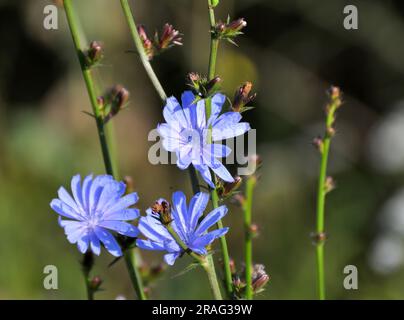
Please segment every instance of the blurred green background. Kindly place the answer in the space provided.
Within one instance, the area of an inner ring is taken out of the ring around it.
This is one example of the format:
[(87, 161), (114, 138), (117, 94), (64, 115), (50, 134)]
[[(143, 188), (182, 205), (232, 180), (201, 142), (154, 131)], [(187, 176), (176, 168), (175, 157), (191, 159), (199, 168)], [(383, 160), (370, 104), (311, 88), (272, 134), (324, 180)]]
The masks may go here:
[[(258, 152), (263, 160), (254, 206), (253, 220), (259, 225), (260, 235), (254, 242), (254, 262), (265, 264), (271, 280), (260, 299), (316, 299), (314, 248), (310, 238), (315, 222), (316, 176), (319, 164), (318, 154), (311, 146), (312, 137), (322, 133), (327, 88), (332, 84), (342, 87), (345, 103), (338, 114), (337, 135), (332, 145), (330, 172), (337, 180), (337, 189), (328, 196), (326, 223), (329, 239), (326, 245), (326, 278), (328, 299), (403, 299), (404, 293), (404, 106), (404, 2), (397, 0), (352, 1), (332, 0), (222, 0), (216, 14), (219, 18), (244, 17), (248, 23), (245, 34), (237, 39), (239, 47), (224, 43), (220, 47), (217, 73), (223, 78), (223, 91), (232, 97), (237, 86), (248, 80), (253, 82), (257, 97), (254, 110), (245, 114), (245, 118), (257, 130)], [(81, 112), (91, 110), (63, 10), (59, 8), (59, 30), (48, 31), (43, 28), (43, 7), (53, 2), (42, 0), (0, 0), (0, 299), (77, 299), (86, 298), (79, 263), (80, 255), (76, 247), (68, 243), (49, 204), (60, 185), (68, 185), (73, 174), (103, 173), (103, 165), (93, 120)], [(148, 132), (162, 121), (161, 104), (135, 53), (127, 52), (134, 48), (118, 0), (75, 1), (88, 40), (101, 40), (105, 46), (105, 58), (96, 73), (101, 89), (122, 83), (131, 93), (130, 108), (114, 119), (121, 175), (132, 175), (140, 200), (138, 207), (144, 210), (158, 197), (169, 197), (173, 191), (181, 189), (191, 194), (188, 173), (169, 165), (152, 166), (148, 161), (147, 152), (152, 143), (147, 141)], [(146, 1), (137, 0), (134, 9), (136, 20), (152, 32), (168, 21), (183, 33), (184, 46), (173, 48), (152, 62), (167, 92), (178, 97), (185, 88), (185, 76), (189, 71), (207, 72), (209, 40), (208, 14), (205, 1), (196, 0)], [(152, 285), (152, 297), (161, 299), (210, 298), (208, 284), (200, 269), (179, 275), (191, 261), (185, 256)], [(120, 295), (130, 299), (133, 295), (127, 274), (122, 262), (108, 269), (112, 257), (104, 251), (97, 261), (95, 272), (104, 279), (104, 291), (96, 296), (100, 299), (113, 299)], [(242, 213), (236, 206), (229, 204), (231, 210), (224, 223), (232, 228), (229, 234), (230, 253), (240, 267), (242, 260)], [(359, 30), (348, 31), (343, 28), (343, 7), (354, 3), (359, 9)], [(359, 269), (359, 290), (348, 291), (343, 288), (343, 268), (351, 263)], [(58, 267), (59, 290), (43, 289), (43, 267), (50, 264)], [(162, 254), (146, 252), (144, 262), (156, 265), (162, 261)]]

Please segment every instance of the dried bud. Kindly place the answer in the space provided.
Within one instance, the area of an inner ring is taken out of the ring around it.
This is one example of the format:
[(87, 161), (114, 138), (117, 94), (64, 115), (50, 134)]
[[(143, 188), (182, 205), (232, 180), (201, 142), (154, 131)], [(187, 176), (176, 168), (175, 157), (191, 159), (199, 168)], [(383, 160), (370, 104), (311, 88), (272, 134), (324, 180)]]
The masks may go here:
[(257, 237), (259, 234), (259, 228), (257, 224), (251, 224), (249, 230), (250, 233), (253, 238)]
[(254, 293), (258, 293), (264, 290), (265, 285), (267, 284), (270, 278), (265, 271), (265, 269), (264, 265), (260, 264), (255, 264), (254, 267), (252, 278), (252, 285)]
[(209, 96), (209, 93), (214, 92), (216, 92), (215, 88), (217, 87), (217, 83), (218, 84), (222, 81), (220, 77), (218, 75), (211, 80), (207, 82), (205, 86), (204, 86), (207, 93)]
[(235, 44), (234, 40), (233, 39), (237, 36), (243, 33), (241, 31), (247, 24), (243, 17), (233, 21), (230, 21), (230, 17), (229, 16), (226, 23), (219, 21), (215, 26), (212, 31), (213, 34), (215, 38), (219, 39), (223, 39), (227, 40), (232, 43)]
[(98, 100), (103, 102), (104, 108), (103, 106), (104, 114), (104, 124), (105, 124), (116, 115), (124, 108), (127, 103), (129, 99), (129, 93), (124, 87), (120, 85), (116, 85), (111, 89), (109, 91), (102, 99), (98, 97)]
[(329, 175), (326, 179), (324, 187), (326, 192), (327, 193), (331, 192), (334, 188), (335, 190), (335, 183), (334, 179), (330, 176)]
[(128, 193), (128, 194), (133, 192), (134, 190), (134, 185), (133, 178), (130, 176), (126, 176), (123, 178), (125, 185), (126, 183), (126, 193)]
[(166, 23), (163, 28), (162, 34), (160, 38), (157, 32), (156, 31), (155, 38), (156, 46), (160, 52), (161, 51), (162, 51), (176, 45), (182, 46), (182, 40), (181, 35), (179, 31), (175, 30), (173, 26), (167, 23)]
[(315, 148), (321, 153), (323, 152), (324, 145), (323, 140), (321, 137), (317, 137), (313, 139), (312, 143)]
[(234, 194), (234, 193), (240, 186), (242, 182), (242, 178), (239, 176), (235, 176), (234, 178), (234, 182), (219, 182), (217, 189), (219, 197), (224, 198), (228, 197)]
[(145, 53), (148, 59), (151, 60), (154, 56), (155, 52), (154, 51), (153, 43), (152, 42), (149, 38), (147, 34), (143, 25), (138, 25), (137, 28), (140, 38), (142, 42)]
[(232, 275), (235, 275), (236, 273), (236, 267), (234, 259), (230, 258), (229, 264), (230, 270)]
[(166, 270), (167, 266), (167, 265), (162, 263), (157, 265), (156, 265), (151, 268), (150, 271), (150, 275), (154, 277), (156, 277), (158, 276)]
[(235, 194), (232, 198), (232, 202), (237, 205), (241, 207), (243, 207), (245, 203), (245, 199), (244, 195), (240, 194), (242, 193), (239, 193)]
[(92, 278), (89, 282), (89, 286), (93, 292), (99, 290), (100, 287), (103, 281), (102, 280), (99, 276), (96, 276)]
[(171, 209), (170, 204), (166, 201), (162, 199), (161, 199), (157, 201), (156, 201), (154, 205), (151, 207), (152, 211), (155, 216), (163, 225), (167, 225), (171, 223), (173, 220), (171, 214)]
[(103, 49), (102, 44), (96, 41), (92, 41), (90, 44), (89, 48), (85, 54), (87, 67), (90, 67), (97, 63), (102, 59), (103, 55)]
[(252, 83), (250, 82), (246, 82), (246, 83), (239, 87), (235, 93), (235, 94), (232, 106), (232, 110), (236, 112), (243, 112), (247, 104), (248, 104), (254, 100), (256, 96), (256, 94), (250, 94), (252, 87)]
[(310, 235), (313, 241), (313, 245), (317, 245), (322, 243), (326, 241), (328, 237), (326, 233), (324, 232), (318, 232), (314, 233), (310, 233), (312, 234)]
[(332, 127), (328, 127), (326, 131), (328, 137), (333, 137), (335, 134), (335, 129)]

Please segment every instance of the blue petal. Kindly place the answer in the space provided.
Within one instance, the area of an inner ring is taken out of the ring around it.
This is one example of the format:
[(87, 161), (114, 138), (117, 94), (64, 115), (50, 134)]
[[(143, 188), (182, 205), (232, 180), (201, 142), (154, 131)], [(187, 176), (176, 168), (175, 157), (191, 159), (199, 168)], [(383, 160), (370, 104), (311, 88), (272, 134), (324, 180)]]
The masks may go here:
[(189, 222), (187, 209), (186, 198), (185, 194), (181, 191), (178, 191), (173, 194), (172, 199), (173, 208), (172, 213), (175, 225), (176, 225), (178, 230), (177, 230), (181, 238), (184, 240), (186, 239), (187, 232), (189, 229)]
[(83, 254), (88, 250), (90, 238), (88, 234), (88, 232), (84, 232), (82, 236), (77, 240), (77, 244), (79, 251)]
[(58, 195), (59, 199), (70, 207), (79, 214), (80, 212), (80, 210), (77, 204), (71, 196), (66, 190), (64, 187), (60, 187), (58, 191)]
[(193, 251), (199, 254), (206, 254), (206, 246), (210, 245), (215, 239), (220, 237), (227, 233), (227, 232), (229, 228), (221, 228), (208, 233), (200, 237), (197, 237), (190, 245), (189, 243), (189, 248)]
[(157, 130), (159, 134), (162, 138), (178, 138), (181, 130), (181, 128), (179, 127), (172, 126), (166, 123), (164, 123), (158, 125)]
[(211, 188), (215, 188), (215, 186), (213, 183), (210, 171), (208, 166), (206, 165), (194, 165), (195, 169), (200, 172), (201, 175), (204, 180)]
[(167, 264), (171, 266), (175, 263), (175, 260), (179, 257), (179, 253), (169, 253), (164, 255), (164, 259)]
[(126, 189), (126, 185), (122, 182), (112, 181), (105, 185), (99, 198), (97, 206), (97, 210), (102, 211), (104, 211), (110, 206), (117, 202), (119, 198), (121, 198), (124, 194)]
[(172, 239), (172, 236), (171, 236), (163, 225), (151, 216), (147, 216), (145, 217), (141, 217), (139, 220), (138, 228), (141, 233), (146, 237), (153, 241), (158, 242), (163, 242), (168, 239)]
[(139, 234), (139, 230), (134, 226), (126, 222), (118, 221), (103, 221), (98, 224), (98, 226), (106, 228), (115, 231), (120, 234), (130, 237), (135, 237)]
[(63, 202), (59, 199), (53, 199), (50, 204), (50, 207), (57, 213), (62, 216), (72, 219), (76, 220), (83, 221), (83, 217), (80, 215), (74, 210), (69, 206)]
[(214, 157), (219, 158), (226, 157), (230, 154), (232, 150), (228, 146), (221, 144), (211, 144), (206, 146), (206, 150)]
[(117, 256), (121, 256), (122, 252), (120, 247), (116, 240), (109, 232), (104, 229), (99, 227), (95, 227), (94, 230), (95, 234), (99, 240), (103, 243), (105, 247), (112, 255)]
[(184, 113), (176, 98), (174, 97), (169, 97), (166, 101), (166, 105), (163, 110), (163, 115), (167, 123), (171, 126), (176, 127), (181, 126), (185, 128), (188, 127), (188, 123)]
[(83, 203), (82, 193), (81, 182), (81, 178), (79, 174), (78, 174), (74, 176), (73, 177), (71, 181), (71, 188), (74, 199), (77, 204), (80, 208), (81, 210), (85, 211)]
[(216, 93), (211, 99), (211, 115), (208, 122), (208, 126), (212, 125), (216, 120), (220, 113), (222, 109), (222, 107), (226, 99), (226, 96), (220, 93)]
[(96, 235), (95, 235), (93, 231), (90, 235), (90, 241), (91, 251), (98, 256), (99, 256), (101, 251), (101, 247), (100, 242)]
[(209, 201), (209, 194), (208, 194), (204, 192), (198, 192), (191, 200), (189, 206), (188, 213), (190, 216), (190, 220), (189, 227), (190, 231), (194, 231), (196, 227), (199, 219), (202, 215), (207, 206), (207, 205)]
[(160, 243), (148, 240), (138, 239), (136, 240), (136, 244), (139, 248), (147, 250), (155, 250), (164, 251), (165, 249), (163, 243)]
[(204, 218), (198, 227), (195, 232), (195, 236), (197, 237), (203, 234), (204, 233), (212, 226), (220, 220), (226, 215), (228, 210), (226, 206), (222, 205), (211, 212)]
[(130, 208), (126, 209), (109, 214), (104, 214), (103, 219), (103, 220), (108, 221), (128, 221), (133, 220), (139, 217), (140, 213), (138, 209)]
[(193, 128), (195, 128), (202, 129), (206, 127), (206, 116), (205, 101), (203, 100), (199, 100), (195, 109), (195, 120), (194, 118), (192, 124)]
[[(232, 176), (223, 164), (218, 160), (216, 158), (210, 157), (210, 163), (208, 164), (209, 166), (214, 172), (217, 175), (223, 180), (227, 182), (234, 182), (234, 178)], [(207, 162), (209, 160), (205, 158), (204, 158)]]
[(215, 141), (220, 141), (235, 137), (243, 134), (251, 129), (249, 124), (245, 122), (240, 122), (242, 123), (233, 124), (229, 124), (226, 128), (222, 128), (214, 127), (212, 130), (212, 141), (217, 142)]
[(83, 182), (82, 191), (82, 201), (84, 208), (85, 213), (88, 214), (89, 206), (89, 196), (90, 190), (92, 183), (93, 175), (89, 175), (87, 176), (86, 176)]
[(115, 203), (108, 207), (104, 213), (105, 216), (121, 211), (135, 204), (138, 200), (138, 196), (136, 192), (127, 195), (121, 198), (115, 202)]
[(94, 213), (96, 209), (102, 192), (105, 185), (113, 181), (113, 177), (108, 175), (100, 175), (95, 178), (92, 183), (89, 194), (89, 211)]

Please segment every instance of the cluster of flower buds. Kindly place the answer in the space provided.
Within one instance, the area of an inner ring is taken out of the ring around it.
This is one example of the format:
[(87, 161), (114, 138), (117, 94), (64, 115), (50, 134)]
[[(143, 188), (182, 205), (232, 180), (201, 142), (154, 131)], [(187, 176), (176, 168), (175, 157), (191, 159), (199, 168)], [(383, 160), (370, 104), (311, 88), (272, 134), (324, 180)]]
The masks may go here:
[(235, 178), (234, 176), (234, 182), (227, 182), (220, 180), (218, 180), (216, 188), (218, 194), (220, 198), (225, 199), (235, 195), (242, 182), (242, 178), (240, 176), (236, 176)]
[(157, 200), (151, 208), (152, 210), (153, 216), (157, 219), (164, 225), (168, 225), (173, 221), (171, 213), (171, 207), (169, 203), (167, 201), (163, 200)]
[(233, 40), (239, 35), (244, 33), (240, 31), (245, 27), (246, 27), (247, 23), (244, 19), (245, 18), (240, 18), (236, 20), (232, 21), (230, 21), (230, 17), (228, 17), (226, 23), (220, 21), (216, 24), (211, 32), (213, 33), (214, 38), (219, 39), (223, 39), (228, 41), (233, 44), (237, 44)]
[(335, 86), (332, 86), (329, 90), (329, 92), (328, 92), (330, 100), (326, 107), (327, 120), (326, 137), (330, 138), (334, 136), (335, 134), (334, 121), (335, 123), (335, 113), (337, 109), (341, 106), (342, 102), (342, 96), (341, 92), (339, 88)]
[[(252, 288), (254, 294), (258, 294), (264, 291), (266, 285), (270, 279), (269, 275), (266, 273), (264, 265), (260, 264), (256, 264), (253, 266), (252, 279)], [(245, 296), (246, 285), (245, 276), (245, 270), (242, 270), (240, 274), (233, 273), (233, 286), (235, 291), (235, 295), (237, 299), (243, 299)]]
[(84, 57), (85, 55), (85, 62), (87, 67), (89, 68), (93, 66), (99, 62), (103, 57), (103, 47), (101, 43), (96, 41), (92, 41), (90, 44), (89, 49), (85, 52)]
[(211, 96), (217, 92), (219, 91), (220, 87), (221, 78), (217, 76), (210, 80), (209, 80), (205, 77), (201, 76), (197, 73), (190, 72), (187, 76), (187, 80), (188, 86), (190, 86), (195, 95), (199, 97), (204, 99)]
[(252, 107), (247, 105), (250, 103), (256, 98), (256, 93), (251, 94), (252, 84), (251, 82), (246, 82), (236, 90), (233, 101), (232, 106), (232, 110), (236, 112), (240, 112), (241, 113), (246, 111), (252, 109)]
[(163, 28), (161, 35), (160, 36), (156, 30), (153, 40), (148, 36), (145, 29), (143, 25), (138, 25), (137, 29), (145, 51), (147, 57), (150, 61), (157, 55), (166, 50), (176, 45), (181, 46), (182, 44), (182, 37), (179, 31), (175, 29), (172, 25), (166, 23)]
[(102, 110), (104, 117), (104, 125), (112, 118), (116, 115), (123, 109), (125, 108), (129, 99), (129, 93), (127, 89), (120, 85), (117, 85), (112, 88), (103, 96), (98, 98), (98, 107)]

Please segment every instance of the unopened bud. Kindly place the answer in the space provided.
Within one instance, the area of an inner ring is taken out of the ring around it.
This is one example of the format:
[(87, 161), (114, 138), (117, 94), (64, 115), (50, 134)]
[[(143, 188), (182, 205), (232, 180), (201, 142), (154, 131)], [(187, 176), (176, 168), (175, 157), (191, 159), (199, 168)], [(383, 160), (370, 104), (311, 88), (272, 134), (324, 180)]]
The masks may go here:
[(334, 136), (336, 131), (335, 130), (333, 127), (330, 127), (326, 129), (326, 132), (328, 137), (332, 137)]
[(205, 86), (206, 91), (208, 94), (208, 96), (211, 91), (216, 91), (215, 88), (221, 81), (221, 78), (218, 76), (217, 76), (212, 79), (213, 80), (208, 81), (206, 85)]
[(241, 207), (243, 207), (245, 203), (245, 199), (244, 195), (243, 195), (240, 193), (236, 193), (232, 198), (233, 203)]
[(254, 238), (258, 236), (259, 234), (259, 228), (257, 224), (251, 224), (249, 228), (249, 231), (252, 237)]
[(126, 193), (132, 193), (134, 190), (134, 182), (132, 177), (130, 176), (125, 176), (123, 180), (126, 185)]
[(214, 27), (212, 31), (214, 37), (218, 39), (224, 39), (234, 44), (234, 43), (233, 39), (237, 36), (243, 33), (241, 31), (247, 24), (243, 17), (230, 22), (230, 18), (228, 18), (227, 23), (226, 23), (219, 21)]
[(248, 104), (254, 100), (256, 96), (256, 94), (251, 94), (252, 84), (251, 82), (246, 82), (246, 83), (239, 87), (236, 91), (234, 97), (232, 106), (232, 110), (236, 112), (242, 112), (245, 110), (243, 110), (247, 105)]
[(127, 89), (120, 85), (117, 85), (111, 90), (110, 95), (111, 107), (111, 111), (114, 116), (116, 114), (125, 106), (129, 99), (129, 93)]
[(227, 23), (227, 28), (237, 32), (241, 30), (242, 29), (247, 26), (247, 22), (243, 19), (245, 18), (240, 18), (238, 19), (233, 21), (228, 24)]
[(326, 179), (325, 184), (325, 189), (326, 193), (331, 192), (334, 188), (335, 190), (335, 183), (334, 179), (330, 176), (329, 175)]
[(90, 44), (90, 46), (87, 52), (87, 56), (89, 64), (92, 65), (98, 62), (102, 59), (103, 55), (103, 49), (102, 44), (96, 41), (92, 41)]
[(312, 143), (315, 148), (321, 153), (323, 152), (324, 145), (323, 140), (321, 137), (317, 137), (313, 139)]
[(92, 291), (96, 291), (99, 290), (100, 287), (103, 281), (102, 280), (99, 276), (97, 276), (93, 277), (89, 282), (89, 285)]
[(154, 56), (154, 49), (152, 41), (149, 38), (143, 25), (138, 25), (137, 28), (140, 38), (142, 42), (145, 53), (148, 59), (151, 60)]
[(230, 258), (229, 264), (230, 270), (232, 275), (236, 274), (236, 267), (234, 259)]
[(318, 245), (324, 243), (327, 239), (328, 236), (327, 235), (325, 232), (318, 232), (314, 233), (310, 233), (312, 234), (310, 235), (313, 241), (313, 245)]
[(254, 265), (253, 277), (252, 281), (252, 285), (254, 293), (258, 293), (264, 290), (265, 285), (267, 284), (270, 278), (265, 271), (265, 267), (261, 264), (256, 264), (258, 265)]
[(242, 178), (239, 176), (235, 176), (234, 178), (234, 182), (226, 182), (222, 183), (220, 187), (218, 188), (218, 192), (220, 197), (227, 197), (232, 195), (240, 186), (242, 182)]

